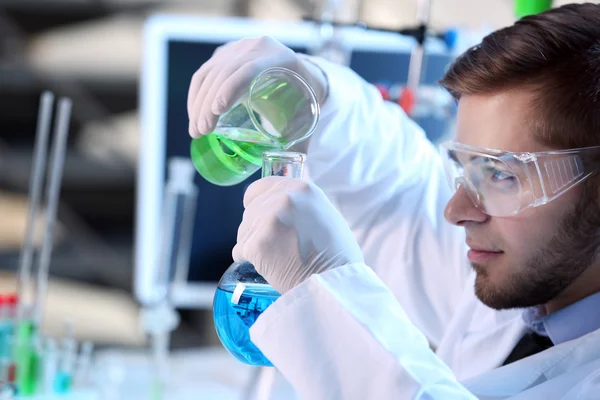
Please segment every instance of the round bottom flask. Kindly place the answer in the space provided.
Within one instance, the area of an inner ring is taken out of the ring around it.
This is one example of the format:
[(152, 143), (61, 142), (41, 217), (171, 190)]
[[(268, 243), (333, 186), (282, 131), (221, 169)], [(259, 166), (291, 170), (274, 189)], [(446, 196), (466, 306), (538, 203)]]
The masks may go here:
[[(240, 361), (247, 364), (258, 366), (272, 366), (272, 364), (252, 342), (250, 338), (249, 329), (266, 308), (278, 299), (280, 295), (255, 269), (250, 262), (236, 262), (229, 267), (220, 280), (215, 295), (213, 303), (213, 318), (218, 337), (225, 348)], [(305, 154), (290, 152), (265, 152), (263, 156), (263, 164), (262, 177), (275, 175), (301, 178), (305, 158)]]

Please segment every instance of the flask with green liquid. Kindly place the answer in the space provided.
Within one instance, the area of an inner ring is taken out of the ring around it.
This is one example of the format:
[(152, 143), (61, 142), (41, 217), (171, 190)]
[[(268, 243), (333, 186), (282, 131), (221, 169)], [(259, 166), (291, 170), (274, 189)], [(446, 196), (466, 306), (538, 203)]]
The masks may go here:
[(216, 128), (212, 133), (192, 140), (191, 147), (191, 159), (196, 169), (207, 181), (220, 186), (230, 186), (240, 183), (261, 168), (263, 152), (286, 150), (310, 136), (316, 127), (319, 116), (319, 105), (314, 91), (301, 76), (290, 70), (278, 67), (274, 67), (263, 71), (253, 80), (246, 94), (229, 110), (219, 118)]

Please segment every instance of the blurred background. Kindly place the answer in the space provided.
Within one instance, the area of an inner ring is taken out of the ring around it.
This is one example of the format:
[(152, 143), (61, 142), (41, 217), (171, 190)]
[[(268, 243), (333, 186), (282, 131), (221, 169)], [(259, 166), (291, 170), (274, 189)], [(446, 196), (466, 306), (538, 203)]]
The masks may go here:
[[(27, 204), (26, 200), (32, 156), (39, 96), (43, 90), (49, 89), (59, 96), (71, 96), (74, 105), (59, 214), (58, 236), (51, 267), (51, 279), (45, 327), (48, 333), (59, 332), (64, 319), (73, 320), (79, 337), (89, 338), (102, 345), (143, 345), (145, 339), (138, 322), (139, 306), (132, 292), (136, 167), (141, 134), (138, 112), (143, 26), (149, 16), (155, 14), (252, 17), (260, 19), (295, 20), (314, 15), (320, 4), (315, 0), (0, 0), (0, 274), (0, 292), (15, 291), (14, 275), (26, 224)], [(431, 11), (431, 27), (440, 30), (453, 27), (466, 31), (483, 32), (511, 24), (515, 19), (512, 0), (436, 0)], [(336, 11), (336, 20), (349, 22), (359, 20), (378, 26), (392, 28), (416, 24), (417, 0), (344, 0)], [(183, 321), (171, 340), (174, 348), (217, 344), (207, 310), (181, 310)], [(555, 1), (554, 7), (568, 2)]]

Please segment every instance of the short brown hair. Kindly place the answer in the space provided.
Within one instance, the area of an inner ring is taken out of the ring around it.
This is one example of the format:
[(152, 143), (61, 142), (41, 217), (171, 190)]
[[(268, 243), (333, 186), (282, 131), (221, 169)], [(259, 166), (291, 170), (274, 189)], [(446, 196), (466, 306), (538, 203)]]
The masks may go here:
[(454, 62), (440, 82), (458, 100), (462, 95), (491, 94), (517, 88), (530, 87), (534, 94), (534, 99), (531, 105), (531, 126), (537, 139), (555, 148), (562, 149), (600, 145), (600, 4), (587, 3), (566, 5), (541, 14), (525, 17), (509, 27), (497, 31), (485, 37), (482, 43), (468, 50)]

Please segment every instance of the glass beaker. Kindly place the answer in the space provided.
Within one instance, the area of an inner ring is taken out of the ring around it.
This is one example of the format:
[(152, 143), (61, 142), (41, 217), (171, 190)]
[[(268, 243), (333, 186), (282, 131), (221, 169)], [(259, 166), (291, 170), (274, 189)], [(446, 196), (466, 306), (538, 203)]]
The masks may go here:
[[(250, 340), (249, 329), (264, 310), (280, 297), (280, 293), (270, 286), (264, 278), (257, 272), (252, 264), (248, 262), (235, 262), (227, 269), (218, 284), (213, 303), (213, 313), (214, 323), (219, 339), (226, 349), (240, 361), (247, 364), (258, 366), (273, 366), (270, 362)], [(262, 177), (275, 175), (301, 178), (306, 156), (302, 153), (286, 152), (265, 152), (263, 158)]]
[(274, 67), (265, 70), (255, 77), (245, 95), (229, 110), (218, 119), (215, 131), (191, 141), (191, 158), (196, 170), (208, 181), (219, 186), (231, 186), (241, 182), (260, 169), (264, 151), (285, 150), (309, 137), (318, 123), (320, 108), (314, 91), (300, 75), (286, 68)]

